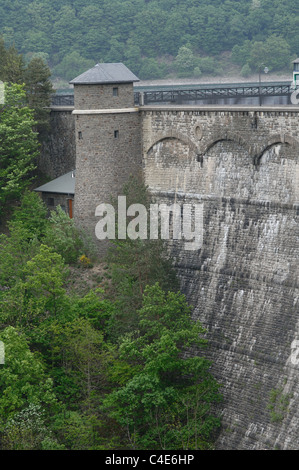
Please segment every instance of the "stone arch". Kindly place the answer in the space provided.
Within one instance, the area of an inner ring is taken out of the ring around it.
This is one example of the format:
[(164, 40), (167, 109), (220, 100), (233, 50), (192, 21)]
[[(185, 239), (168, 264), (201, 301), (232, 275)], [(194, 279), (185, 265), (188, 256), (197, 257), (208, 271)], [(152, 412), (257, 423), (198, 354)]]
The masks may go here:
[(287, 134), (276, 134), (272, 136), (271, 136), (259, 151), (254, 156), (254, 162), (255, 166), (258, 166), (261, 160), (261, 159), (265, 153), (266, 152), (276, 145), (283, 144), (294, 147), (299, 146), (299, 141), (295, 138), (294, 137)]
[(157, 134), (155, 137), (147, 147), (145, 150), (146, 153), (149, 153), (152, 148), (159, 143), (165, 140), (170, 139), (181, 141), (183, 143), (189, 146), (190, 150), (191, 150), (196, 154), (200, 153), (199, 152), (198, 148), (194, 142), (188, 137), (184, 134), (174, 130), (170, 132)]
[(248, 152), (249, 154), (253, 154), (252, 153), (251, 147), (247, 144), (249, 143), (239, 135), (228, 131), (226, 131), (226, 132), (215, 135), (206, 143), (205, 144), (199, 156), (202, 159), (207, 152), (218, 143), (223, 141), (234, 142), (240, 145), (245, 148)]

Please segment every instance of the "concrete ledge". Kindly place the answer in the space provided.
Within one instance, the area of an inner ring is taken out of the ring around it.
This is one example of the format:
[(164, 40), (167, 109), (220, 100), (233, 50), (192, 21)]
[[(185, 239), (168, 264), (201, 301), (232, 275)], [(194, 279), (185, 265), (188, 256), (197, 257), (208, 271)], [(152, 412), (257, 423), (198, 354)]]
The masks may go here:
[(83, 115), (102, 114), (115, 114), (128, 113), (139, 112), (139, 108), (135, 107), (137, 108), (129, 108), (109, 109), (99, 109), (79, 110), (75, 110), (74, 109), (73, 114), (78, 115)]
[(224, 196), (210, 195), (171, 190), (167, 191), (159, 190), (154, 190), (151, 188), (149, 188), (149, 192), (154, 196), (171, 198), (176, 199), (182, 199), (183, 201), (192, 199), (197, 200), (201, 202), (208, 201), (217, 201), (221, 203), (230, 203), (244, 205), (248, 205), (261, 206), (267, 208), (279, 208), (287, 210), (293, 210), (297, 212), (299, 209), (299, 201), (296, 201), (288, 203), (283, 203), (279, 201), (275, 201), (259, 199), (255, 199), (235, 197), (228, 197)]
[(51, 111), (64, 112), (64, 111), (71, 112), (73, 111), (74, 107), (75, 106), (52, 106), (50, 107)]
[(170, 105), (144, 105), (139, 108), (140, 111), (158, 111), (165, 112), (163, 111), (180, 112), (184, 111), (191, 112), (197, 111), (200, 112), (227, 112), (225, 111), (234, 112), (257, 112), (261, 113), (266, 112), (294, 112), (299, 113), (299, 106), (295, 105), (275, 105), (271, 106), (243, 105), (242, 106), (236, 105)]

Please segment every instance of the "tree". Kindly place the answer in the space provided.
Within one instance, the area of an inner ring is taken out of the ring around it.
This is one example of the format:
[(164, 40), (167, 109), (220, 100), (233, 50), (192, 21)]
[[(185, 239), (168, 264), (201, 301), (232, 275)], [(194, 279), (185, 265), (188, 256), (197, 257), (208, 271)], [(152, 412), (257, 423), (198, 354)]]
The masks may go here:
[(132, 366), (132, 375), (123, 386), (109, 394), (104, 400), (104, 406), (110, 411), (110, 415), (126, 430), (131, 447), (135, 449), (207, 449), (212, 448), (213, 435), (220, 423), (210, 407), (221, 400), (219, 385), (209, 372), (210, 363), (202, 357), (194, 354), (194, 347), (197, 351), (206, 343), (203, 337), (204, 330), (201, 325), (191, 319), (191, 310), (182, 294), (171, 292), (165, 292), (156, 284), (146, 288), (142, 307), (138, 312), (138, 329), (124, 337), (120, 346), (120, 357)]
[(104, 336), (102, 332), (94, 328), (88, 320), (81, 318), (76, 318), (68, 322), (52, 322), (54, 336), (52, 341), (52, 345), (55, 349), (57, 357), (63, 358), (63, 366), (68, 376), (73, 378), (74, 382), (78, 384), (78, 389), (80, 390), (81, 406), (87, 410), (96, 409), (98, 405), (100, 395), (107, 386), (107, 369), (109, 357), (109, 349), (104, 340)]
[(41, 406), (30, 403), (28, 407), (15, 414), (13, 417), (8, 420), (3, 430), (2, 445), (2, 450), (63, 450), (64, 446), (59, 445), (55, 439), (53, 439), (51, 431), (49, 429), (45, 420), (45, 413)]
[(0, 70), (0, 79), (5, 82), (10, 83), (16, 83), (22, 85), (24, 81), (24, 75), (25, 65), (24, 60), (22, 55), (17, 52), (15, 46), (12, 46), (7, 49), (5, 47), (3, 39), (0, 48), (0, 57), (2, 62)]
[(179, 76), (185, 76), (192, 75), (192, 73), (196, 65), (196, 61), (193, 53), (191, 49), (187, 46), (183, 46), (179, 48), (177, 56), (176, 56), (174, 64)]
[(14, 286), (22, 277), (25, 264), (37, 254), (41, 240), (44, 235), (46, 227), (48, 223), (46, 207), (37, 193), (28, 191), (23, 195), (20, 206), (15, 208), (10, 219), (7, 223), (10, 235), (0, 234), (0, 285), (4, 291)]
[(16, 84), (12, 84), (5, 87), (5, 101), (4, 105), (0, 105), (0, 205), (0, 217), (5, 209), (5, 204), (19, 198), (23, 192), (28, 186), (33, 177), (33, 171), (36, 167), (35, 160), (38, 154), (38, 150), (39, 146), (36, 132), (33, 129), (36, 123), (33, 116), (33, 112), (26, 104), (26, 95), (23, 86)]
[(144, 58), (142, 62), (141, 68), (139, 74), (140, 74), (140, 78), (145, 80), (148, 79), (157, 79), (162, 78), (165, 74), (165, 70), (166, 68), (164, 64), (159, 64), (156, 59), (152, 58)]
[(78, 52), (74, 51), (66, 54), (58, 65), (53, 69), (53, 73), (60, 77), (70, 80), (74, 78), (93, 66), (94, 66), (94, 61), (81, 56)]
[(56, 398), (54, 393), (52, 380), (46, 376), (44, 365), (37, 355), (30, 351), (28, 343), (23, 335), (13, 327), (9, 326), (0, 332), (0, 340), (5, 344), (5, 364), (1, 366), (0, 373), (0, 426), (2, 431), (6, 423), (11, 418), (17, 413), (26, 408), (31, 404), (38, 405), (42, 407), (56, 405)]
[(27, 190), (22, 197), (20, 206), (15, 208), (8, 224), (11, 234), (16, 227), (16, 226), (23, 227), (28, 233), (28, 238), (24, 238), (30, 240), (35, 238), (40, 241), (45, 234), (45, 233), (48, 222), (47, 216), (48, 212), (47, 208), (41, 198), (36, 192)]
[(247, 64), (245, 64), (242, 68), (240, 74), (241, 72), (242, 77), (247, 77), (251, 75), (252, 71), (249, 65)]
[(50, 111), (49, 107), (51, 103), (51, 96), (54, 90), (50, 80), (51, 72), (47, 64), (39, 57), (34, 57), (28, 64), (24, 74), (26, 95), (29, 107), (34, 110), (35, 116), (37, 123), (37, 131), (41, 134), (49, 130), (49, 115)]
[(264, 42), (254, 42), (251, 47), (250, 56), (248, 63), (252, 70), (258, 71), (261, 67), (267, 66), (269, 70), (281, 70), (289, 66), (291, 61), (290, 48), (289, 44), (281, 37), (276, 36), (272, 35)]
[(247, 40), (246, 40), (241, 46), (237, 44), (232, 49), (232, 62), (243, 66), (247, 63), (250, 57), (250, 53), (251, 51), (252, 45), (251, 41)]
[(77, 229), (74, 224), (74, 220), (72, 219), (58, 206), (56, 210), (52, 211), (44, 234), (43, 241), (46, 245), (51, 246), (55, 251), (61, 255), (66, 263), (72, 263), (77, 262), (83, 246), (83, 242)]
[(20, 269), (19, 276), (14, 285), (3, 293), (0, 303), (0, 319), (3, 324), (7, 324), (14, 325), (24, 331), (30, 332), (35, 326), (50, 316), (57, 318), (65, 310), (67, 301), (63, 283), (66, 272), (66, 269), (62, 257), (50, 248), (41, 244), (38, 250), (34, 257), (26, 262), (24, 266)]
[(6, 61), (6, 56), (7, 52), (5, 46), (4, 40), (3, 37), (0, 37), (0, 78), (3, 82), (4, 74), (4, 68)]

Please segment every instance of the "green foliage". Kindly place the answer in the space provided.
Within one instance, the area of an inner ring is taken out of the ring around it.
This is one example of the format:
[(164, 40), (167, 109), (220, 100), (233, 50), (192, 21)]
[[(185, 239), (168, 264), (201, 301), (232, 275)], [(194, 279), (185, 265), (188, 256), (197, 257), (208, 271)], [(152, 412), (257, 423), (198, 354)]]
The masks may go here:
[[(83, 0), (79, 2), (40, 0), (36, 2), (21, 2), (17, 0), (11, 0), (9, 7), (5, 4), (1, 7), (0, 22), (0, 30), (7, 48), (15, 44), (16, 49), (27, 57), (35, 53), (48, 54), (49, 62), (54, 75), (68, 80), (73, 78), (98, 62), (123, 62), (142, 79), (151, 78), (154, 70), (159, 71), (155, 64), (147, 61), (167, 56), (169, 66), (161, 71), (166, 74), (175, 71), (173, 60), (181, 47), (189, 43), (196, 58), (207, 55), (216, 57), (223, 52), (232, 51), (234, 47), (243, 47), (244, 43), (266, 42), (272, 35), (279, 36), (289, 45), (292, 57), (298, 53), (298, 4), (293, 0), (253, 0), (241, 0), (237, 2), (204, 0), (198, 1), (167, 0), (163, 1), (125, 0), (101, 0), (101, 2)], [(185, 68), (183, 63), (180, 73), (192, 75), (195, 67), (200, 64)], [(248, 62), (249, 56), (242, 62), (241, 66)]]
[(0, 420), (1, 430), (6, 423), (8, 419), (12, 418), (16, 413), (22, 411), (31, 404), (43, 406), (55, 405), (56, 399), (53, 389), (53, 383), (51, 379), (47, 377), (43, 363), (34, 353), (30, 351), (29, 346), (25, 338), (17, 330), (10, 326), (0, 332), (0, 338), (3, 342), (5, 346), (5, 364), (1, 366), (0, 373)]
[(223, 72), (221, 68), (218, 63), (217, 59), (216, 59), (212, 57), (203, 57), (199, 59), (199, 66), (202, 72), (206, 74), (211, 74), (215, 75), (220, 74)]
[(247, 40), (241, 45), (236, 44), (233, 48), (232, 51), (232, 59), (233, 63), (235, 63), (239, 65), (245, 65), (248, 61), (250, 56), (250, 52), (252, 47), (252, 44), (250, 40)]
[(195, 67), (193, 73), (194, 77), (199, 78), (202, 73), (199, 67), (197, 67), (199, 66)]
[(6, 48), (3, 38), (0, 38), (0, 63), (1, 61), (0, 70), (0, 78), (3, 82), (12, 83), (23, 84), (24, 78), (24, 73), (25, 65), (23, 57), (21, 54), (19, 54), (14, 45)]
[(34, 110), (35, 127), (40, 136), (49, 130), (49, 107), (52, 93), (54, 92), (52, 84), (50, 80), (51, 73), (50, 69), (46, 63), (46, 59), (49, 55), (45, 52), (29, 52), (25, 57), (30, 58), (29, 63), (26, 64), (23, 56), (17, 52), (15, 46), (6, 47), (3, 38), (0, 38), (0, 79), (5, 82), (23, 85), (26, 93), (26, 102), (30, 108)]
[(157, 79), (162, 78), (164, 77), (166, 72), (166, 68), (164, 64), (159, 64), (156, 59), (152, 58), (143, 58), (139, 73), (139, 77), (144, 80), (149, 79)]
[(62, 450), (64, 446), (59, 445), (47, 427), (47, 423), (45, 421), (45, 413), (40, 405), (37, 405), (30, 403), (28, 407), (17, 413), (13, 417), (8, 420), (3, 432), (2, 443), (2, 448), (6, 450)]
[[(65, 401), (72, 400), (72, 394), (77, 400), (79, 395), (81, 402), (81, 407), (88, 408), (92, 407), (93, 401), (97, 405), (96, 401), (99, 400), (99, 393), (107, 388), (107, 367), (111, 360), (109, 347), (104, 342), (104, 338), (103, 333), (93, 327), (89, 321), (83, 318), (73, 318), (70, 322), (62, 318), (55, 321), (48, 321), (39, 327), (34, 336), (36, 346), (41, 347), (54, 376), (56, 384), (58, 385), (59, 396)], [(43, 349), (50, 348), (49, 351)], [(62, 375), (63, 369), (65, 373)]]
[(136, 449), (208, 449), (212, 445), (209, 441), (220, 421), (211, 413), (211, 403), (219, 401), (218, 385), (209, 374), (209, 363), (203, 357), (190, 355), (191, 348), (200, 348), (206, 343), (202, 338), (204, 331), (199, 323), (192, 321), (189, 308), (183, 295), (171, 292), (166, 293), (157, 285), (146, 288), (142, 308), (138, 311), (139, 317), (138, 329), (125, 337), (120, 345), (120, 357), (134, 367), (134, 375), (122, 387), (108, 395), (104, 401), (111, 414), (128, 433), (131, 447)]
[[(136, 317), (136, 310), (141, 307), (145, 286), (152, 285), (157, 281), (166, 290), (175, 290), (178, 286), (178, 282), (170, 260), (166, 252), (163, 242), (160, 240), (151, 240), (148, 235), (148, 239), (139, 239), (133, 240), (127, 237), (125, 240), (119, 239), (113, 240), (113, 245), (110, 249), (107, 258), (111, 275), (111, 288), (109, 292), (117, 304), (117, 311), (111, 319), (111, 328), (118, 337), (124, 332), (134, 328)], [(126, 197), (127, 207), (134, 203), (138, 203), (143, 205), (148, 209), (151, 199), (144, 183), (135, 178), (131, 178), (123, 189), (123, 193)], [(115, 202), (114, 207), (118, 207)]]
[(286, 40), (281, 37), (275, 35), (271, 35), (264, 43), (260, 42), (254, 42), (251, 49), (250, 53), (250, 57), (248, 62), (251, 68), (257, 71), (261, 65), (266, 66), (271, 70), (279, 70), (291, 67), (290, 66), (291, 58), (290, 47)]
[(175, 59), (174, 64), (179, 76), (184, 77), (184, 76), (188, 76), (191, 74), (194, 69), (196, 65), (196, 60), (192, 50), (187, 46), (186, 45), (179, 48), (178, 53)]
[(33, 327), (51, 314), (57, 316), (64, 307), (64, 298), (63, 279), (65, 275), (65, 266), (61, 256), (45, 245), (41, 245), (38, 249), (34, 257), (26, 262), (24, 266), (20, 269), (19, 276), (14, 285), (4, 292), (0, 304), (0, 318), (2, 323), (7, 324), (14, 325), (20, 328), (32, 329)]
[(9, 235), (0, 234), (0, 286), (11, 288), (21, 278), (25, 264), (37, 253), (48, 222), (46, 217), (47, 213), (47, 209), (40, 198), (37, 193), (28, 191), (23, 195), (20, 206), (15, 208), (8, 223)]
[(29, 107), (34, 110), (37, 123), (37, 129), (40, 134), (44, 133), (49, 130), (49, 117), (50, 111), (49, 107), (51, 103), (51, 96), (54, 90), (50, 80), (51, 72), (48, 66), (41, 57), (33, 57), (27, 66), (25, 72), (24, 71), (25, 88)]
[(22, 275), (23, 269), (27, 261), (35, 255), (38, 249), (39, 245), (36, 238), (32, 238), (32, 234), (21, 224), (10, 222), (11, 234), (8, 236), (0, 233), (0, 286), (4, 289), (8, 289), (14, 285), (16, 281), (20, 279)]
[(64, 56), (63, 60), (54, 68), (53, 73), (66, 79), (69, 80), (77, 76), (94, 66), (94, 61), (81, 56), (78, 52), (74, 51)]
[[(71, 272), (80, 271), (86, 274), (92, 270), (76, 267), (68, 268), (68, 263), (88, 258), (80, 251), (85, 245), (73, 223), (60, 208), (47, 219), (45, 206), (37, 194), (29, 191), (24, 193), (20, 205), (15, 208), (8, 223), (9, 235), (0, 234), (0, 339), (5, 345), (5, 364), (0, 366), (0, 448), (8, 450), (94, 450), (138, 448), (183, 449), (211, 449), (213, 436), (219, 422), (210, 409), (219, 400), (218, 385), (209, 373), (210, 364), (203, 358), (193, 353), (205, 345), (204, 332), (199, 324), (191, 320), (191, 309), (179, 292), (176, 277), (162, 244), (143, 240), (116, 240), (109, 257), (110, 278), (105, 288), (92, 289), (84, 295), (78, 294), (72, 286)], [(151, 201), (145, 185), (133, 177), (124, 188), (128, 205), (138, 202), (148, 207)]]
[(292, 396), (289, 394), (283, 394), (283, 388), (279, 388), (277, 389), (272, 389), (270, 393), (269, 402), (267, 407), (270, 412), (271, 422), (281, 422), (285, 417), (288, 411), (290, 400)]
[(75, 263), (78, 259), (83, 247), (83, 242), (77, 229), (74, 224), (74, 220), (72, 219), (58, 206), (55, 211), (51, 211), (49, 222), (45, 231), (43, 241), (46, 245), (50, 246), (58, 253), (62, 256), (66, 263)]
[(45, 205), (38, 194), (32, 191), (26, 191), (22, 197), (20, 206), (15, 209), (11, 217), (10, 221), (8, 225), (11, 229), (11, 233), (17, 226), (24, 228), (23, 229), (28, 232), (28, 238), (32, 239), (36, 238), (40, 240), (44, 234), (47, 224), (47, 209)]
[[(245, 71), (250, 69), (257, 72), (267, 66), (270, 71), (273, 70), (273, 71), (285, 69), (290, 69), (292, 56), (290, 47), (286, 40), (281, 36), (271, 35), (264, 41), (245, 41), (243, 45), (239, 46), (239, 45), (234, 46), (232, 53), (232, 61), (243, 66)], [(249, 66), (245, 69), (245, 65)]]
[(5, 87), (5, 104), (0, 106), (0, 207), (0, 217), (3, 212), (6, 204), (15, 199), (19, 199), (23, 192), (28, 186), (32, 177), (32, 173), (35, 168), (35, 159), (38, 154), (38, 142), (36, 133), (32, 130), (35, 123), (33, 116), (33, 112), (25, 103), (26, 96), (22, 85), (12, 84)]
[(57, 430), (61, 440), (64, 442), (63, 447), (68, 450), (101, 450), (102, 439), (97, 431), (101, 423), (96, 416), (90, 416), (87, 414), (80, 413), (77, 411), (70, 411), (64, 416), (59, 416), (56, 424)]
[(252, 71), (249, 65), (247, 64), (246, 64), (242, 67), (241, 71), (241, 75), (244, 77), (247, 77), (251, 75), (252, 73)]

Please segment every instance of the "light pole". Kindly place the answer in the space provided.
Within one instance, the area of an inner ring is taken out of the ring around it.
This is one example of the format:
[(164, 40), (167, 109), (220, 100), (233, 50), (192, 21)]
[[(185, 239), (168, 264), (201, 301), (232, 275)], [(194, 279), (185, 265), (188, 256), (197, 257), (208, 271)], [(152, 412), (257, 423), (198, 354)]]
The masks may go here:
[(259, 103), (260, 107), (262, 103), (261, 90), (261, 71), (263, 67), (264, 67), (264, 73), (266, 73), (267, 74), (269, 70), (268, 67), (264, 66), (262, 63), (259, 67)]

